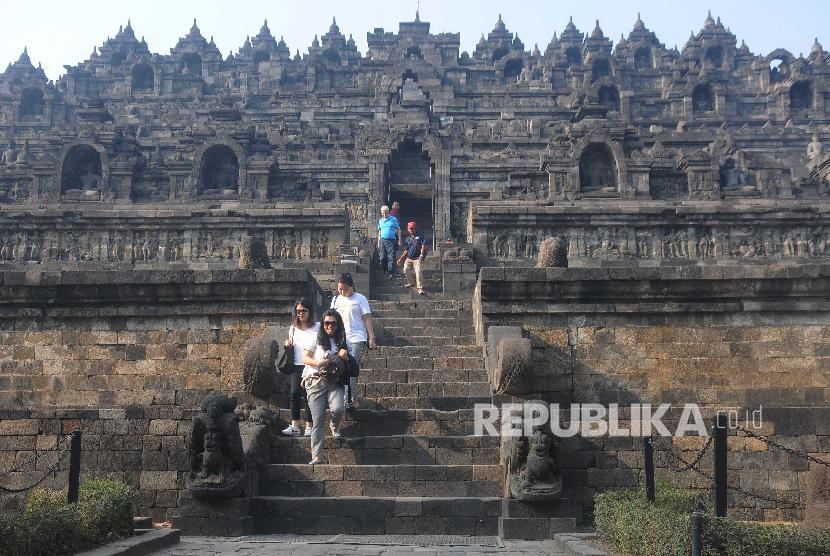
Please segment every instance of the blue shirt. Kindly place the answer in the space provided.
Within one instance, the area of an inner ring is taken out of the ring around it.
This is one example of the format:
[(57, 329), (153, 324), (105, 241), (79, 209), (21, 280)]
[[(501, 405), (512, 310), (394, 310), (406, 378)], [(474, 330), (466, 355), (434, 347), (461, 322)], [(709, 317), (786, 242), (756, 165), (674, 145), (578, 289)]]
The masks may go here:
[(403, 243), (409, 259), (418, 259), (421, 254), (421, 248), (425, 242), (423, 237), (419, 235), (408, 235), (404, 237)]
[(378, 224), (378, 229), (380, 232), (380, 237), (383, 239), (396, 239), (397, 236), (396, 231), (400, 229), (399, 221), (395, 217), (390, 215), (388, 218), (380, 218)]

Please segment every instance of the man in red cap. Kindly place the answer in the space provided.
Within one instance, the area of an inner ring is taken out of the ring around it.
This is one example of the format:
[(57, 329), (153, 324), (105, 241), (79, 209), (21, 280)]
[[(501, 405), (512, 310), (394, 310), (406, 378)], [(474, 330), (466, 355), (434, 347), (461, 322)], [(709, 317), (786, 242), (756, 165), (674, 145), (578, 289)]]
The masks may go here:
[[(407, 223), (407, 229), (408, 235), (403, 239), (404, 252), (397, 262), (404, 265), (402, 272), (406, 281), (407, 273), (410, 265), (413, 267), (416, 280), (416, 286), (419, 294), (423, 295), (425, 293), (422, 287), (421, 274), (421, 270), (420, 266), (426, 255), (426, 247), (424, 238), (417, 234), (417, 227), (415, 221), (411, 221)], [(408, 282), (404, 286), (409, 287), (413, 285)]]

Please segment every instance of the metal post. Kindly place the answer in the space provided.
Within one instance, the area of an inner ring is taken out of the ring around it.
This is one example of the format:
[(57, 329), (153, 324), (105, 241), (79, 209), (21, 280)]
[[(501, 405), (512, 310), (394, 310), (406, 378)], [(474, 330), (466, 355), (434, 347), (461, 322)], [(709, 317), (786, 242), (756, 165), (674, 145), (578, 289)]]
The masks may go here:
[(727, 509), (727, 416), (720, 413), (716, 415), (715, 420), (713, 433), (714, 437), (714, 508), (716, 517), (726, 517)]
[(80, 478), (81, 448), (81, 431), (72, 431), (71, 440), (68, 487), (68, 502), (73, 503), (77, 502), (78, 498)]
[(702, 552), (702, 526), (703, 516), (702, 512), (695, 510), (691, 515), (691, 540), (692, 556), (701, 556)]
[(644, 463), (645, 479), (646, 493), (646, 497), (649, 502), (654, 502), (655, 498), (654, 457), (652, 439), (651, 437), (643, 437)]

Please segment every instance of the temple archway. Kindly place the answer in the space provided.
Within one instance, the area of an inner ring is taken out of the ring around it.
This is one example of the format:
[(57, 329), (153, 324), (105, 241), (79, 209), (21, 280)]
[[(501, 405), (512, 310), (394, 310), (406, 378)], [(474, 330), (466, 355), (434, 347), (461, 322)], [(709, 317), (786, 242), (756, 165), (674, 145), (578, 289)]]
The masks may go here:
[(789, 92), (790, 110), (807, 110), (812, 108), (812, 89), (810, 81), (799, 81), (792, 85)]
[(619, 93), (616, 87), (612, 85), (601, 86), (598, 92), (598, 100), (599, 104), (606, 106), (612, 111), (620, 112), (620, 98)]
[(722, 66), (724, 57), (723, 50), (720, 46), (712, 46), (707, 49), (705, 55), (704, 59), (712, 64), (713, 68), (719, 68)]
[(636, 70), (652, 69), (653, 65), (651, 49), (645, 46), (639, 48), (635, 51), (634, 58), (634, 65)]
[(333, 48), (330, 48), (322, 52), (322, 56), (325, 60), (331, 64), (336, 65), (340, 65), (341, 58), (337, 50)]
[(491, 57), (491, 61), (494, 63), (501, 59), (508, 54), (509, 50), (507, 47), (503, 46), (494, 50)]
[(582, 152), (579, 159), (579, 179), (582, 192), (603, 192), (607, 193), (616, 192), (617, 188), (617, 170), (613, 153), (606, 143), (590, 143)]
[(413, 220), (417, 223), (419, 231), (425, 234), (427, 238), (432, 238), (434, 222), (433, 207), (434, 171), (429, 155), (424, 149), (422, 144), (410, 139), (402, 142), (391, 153), (389, 159), (388, 194), (384, 204), (391, 205), (395, 200), (401, 204), (401, 226), (405, 229), (407, 222)]
[(180, 65), (180, 69), (183, 73), (195, 76), (202, 76), (202, 59), (198, 54), (192, 53), (188, 53), (181, 57)]
[(693, 115), (701, 115), (705, 113), (714, 111), (714, 97), (711, 86), (708, 84), (697, 85), (693, 90), (692, 97)]
[(519, 59), (512, 59), (507, 61), (504, 67), (503, 73), (505, 78), (513, 78), (518, 77), (521, 73), (524, 66), (523, 60)]
[(603, 58), (595, 60), (592, 66), (592, 83), (600, 79), (610, 76), (610, 66), (608, 60)]
[(423, 55), (418, 45), (413, 45), (406, 48), (404, 59), (418, 59), (423, 60)]
[(576, 66), (582, 64), (582, 52), (578, 47), (572, 46), (565, 50), (566, 64), (569, 66)]
[(270, 60), (270, 53), (266, 50), (257, 50), (254, 54), (253, 58), (253, 62), (256, 64), (266, 61)]
[(124, 62), (127, 58), (128, 54), (124, 51), (117, 51), (112, 54), (110, 59), (111, 67), (115, 69), (119, 68)]
[(61, 175), (60, 190), (62, 195), (69, 197), (84, 197), (97, 196), (103, 185), (103, 171), (101, 157), (98, 151), (90, 145), (74, 145), (65, 155), (61, 169)]
[(38, 117), (44, 115), (44, 99), (42, 90), (35, 88), (30, 88), (22, 90), (19, 113), (21, 118)]
[(139, 63), (134, 66), (132, 70), (132, 88), (134, 92), (141, 92), (152, 91), (154, 88), (154, 70), (150, 65), (143, 63)]
[(199, 193), (205, 195), (218, 195), (225, 196), (239, 194), (239, 160), (235, 152), (228, 145), (213, 145), (206, 150), (202, 156), (199, 175)]

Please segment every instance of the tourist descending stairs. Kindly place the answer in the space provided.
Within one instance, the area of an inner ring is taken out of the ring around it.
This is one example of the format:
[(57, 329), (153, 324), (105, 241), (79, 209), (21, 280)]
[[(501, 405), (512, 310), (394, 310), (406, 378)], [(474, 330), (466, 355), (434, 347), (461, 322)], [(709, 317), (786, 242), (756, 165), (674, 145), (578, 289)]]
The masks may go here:
[[(332, 438), (326, 425), (324, 464), (307, 465), (311, 457), (308, 437), (274, 437), (269, 464), (261, 467), (260, 494), (249, 502), (256, 533), (331, 534), (417, 534), (483, 536), (497, 535), (503, 508), (503, 502), (504, 470), (500, 462), (500, 438), (491, 436), (474, 436), (473, 404), (492, 402), (481, 347), (475, 344), (470, 300), (415, 298), (398, 284), (382, 289), (383, 300), (370, 300), (379, 348), (365, 353), (358, 387), (363, 398), (360, 407), (347, 412), (340, 439)], [(555, 508), (556, 516), (568, 516), (567, 500)], [(378, 280), (389, 280), (378, 272)]]

